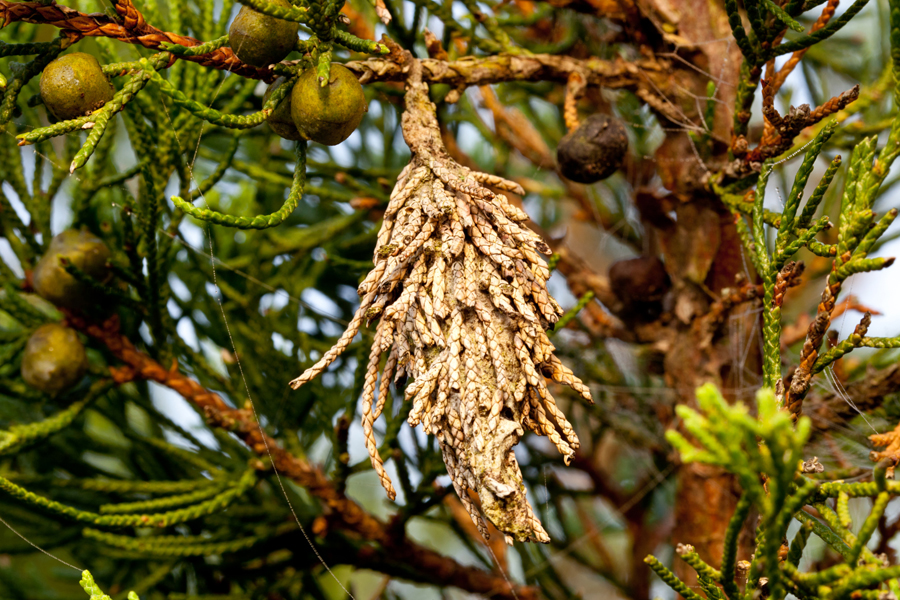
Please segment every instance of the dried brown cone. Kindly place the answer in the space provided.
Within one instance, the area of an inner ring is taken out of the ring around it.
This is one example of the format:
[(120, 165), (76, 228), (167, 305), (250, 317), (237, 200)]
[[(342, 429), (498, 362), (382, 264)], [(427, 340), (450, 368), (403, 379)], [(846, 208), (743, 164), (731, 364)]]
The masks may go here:
[[(546, 244), (523, 224), (528, 217), (505, 198), (484, 186), (523, 194), (519, 184), (459, 166), (446, 153), (426, 83), (422, 83), (420, 62), (411, 59), (402, 129), (413, 155), (392, 192), (374, 253), (375, 268), (360, 286), (361, 305), (348, 330), (330, 352), (291, 384), (295, 389), (320, 373), (344, 350), (364, 320), (378, 321), (364, 386), (362, 424), (371, 461), (391, 499), (395, 494), (378, 451), (372, 425), (381, 411), (391, 378), (412, 377), (405, 394), (411, 405), (408, 422), (437, 437), (456, 492), (478, 529), (487, 536), (482, 514), (506, 535), (506, 540), (549, 542), (549, 537), (527, 501), (522, 477), (513, 449), (527, 429), (548, 436), (568, 462), (579, 445), (578, 438), (548, 389), (547, 378), (566, 385), (590, 401), (590, 389), (559, 361), (545, 332), (563, 313), (545, 289), (550, 273), (540, 254), (551, 253)], [(467, 488), (479, 494), (481, 510), (468, 497)], [(388, 356), (378, 384), (381, 360)]]

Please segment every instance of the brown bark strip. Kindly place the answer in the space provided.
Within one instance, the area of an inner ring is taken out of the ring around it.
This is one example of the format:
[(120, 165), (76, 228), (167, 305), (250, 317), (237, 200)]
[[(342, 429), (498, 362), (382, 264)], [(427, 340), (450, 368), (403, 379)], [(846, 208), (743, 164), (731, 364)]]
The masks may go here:
[[(355, 502), (338, 492), (322, 471), (288, 452), (275, 440), (264, 433), (254, 418), (252, 407), (237, 409), (229, 407), (219, 395), (210, 391), (178, 371), (176, 362), (169, 370), (134, 347), (130, 340), (119, 332), (118, 317), (112, 317), (100, 326), (70, 314), (68, 324), (103, 343), (126, 366), (109, 368), (114, 381), (123, 382), (139, 378), (156, 382), (172, 389), (203, 411), (209, 424), (235, 434), (254, 452), (264, 458), (270, 456), (279, 474), (305, 488), (331, 510), (330, 521), (370, 541), (376, 542), (390, 549), (390, 556), (406, 563), (412, 569), (427, 575), (429, 581), (438, 586), (453, 586), (477, 594), (485, 594), (495, 598), (534, 600), (537, 596), (532, 588), (512, 585), (501, 576), (459, 564), (452, 559), (420, 546), (395, 532), (386, 524), (372, 516)], [(357, 564), (356, 559), (350, 558), (349, 563)], [(365, 548), (359, 555), (365, 559)]]
[[(147, 23), (142, 14), (133, 4), (131, 0), (117, 0), (114, 7), (119, 14), (120, 21), (101, 13), (85, 14), (71, 8), (53, 3), (46, 5), (35, 2), (17, 2), (10, 0), (0, 0), (0, 23), (6, 25), (18, 21), (55, 26), (76, 40), (85, 37), (109, 37), (123, 42), (161, 50), (161, 43), (169, 43), (192, 47), (204, 43), (194, 38), (161, 30)], [(260, 69), (240, 61), (230, 48), (224, 47), (204, 55), (179, 57), (212, 68), (230, 71), (245, 77), (270, 81), (276, 76), (271, 69)]]
[[(513, 81), (548, 81), (567, 82), (571, 73), (579, 73), (585, 80), (585, 85), (619, 89), (652, 89), (644, 76), (649, 74), (653, 82), (668, 96), (681, 97), (683, 93), (667, 80), (675, 70), (667, 61), (645, 58), (634, 61), (618, 59), (610, 61), (593, 58), (582, 60), (568, 56), (543, 54), (527, 55), (500, 55), (477, 57), (471, 56), (452, 61), (422, 59), (423, 81), (430, 84), (447, 84), (453, 87), (478, 86)], [(355, 73), (363, 84), (378, 81), (406, 81), (407, 75), (401, 63), (386, 57), (375, 57), (362, 61), (351, 61), (344, 65)]]

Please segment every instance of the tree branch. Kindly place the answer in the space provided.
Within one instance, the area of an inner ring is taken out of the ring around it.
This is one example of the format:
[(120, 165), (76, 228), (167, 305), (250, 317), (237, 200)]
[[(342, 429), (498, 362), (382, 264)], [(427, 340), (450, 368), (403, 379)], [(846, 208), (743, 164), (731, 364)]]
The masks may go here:
[[(536, 54), (532, 55), (512, 55), (501, 54), (489, 56), (468, 56), (455, 61), (446, 61), (434, 59), (421, 59), (423, 81), (432, 84), (446, 84), (456, 88), (487, 85), (513, 81), (548, 81), (567, 82), (571, 73), (578, 73), (586, 79), (586, 84), (614, 89), (649, 90), (656, 96), (653, 84), (665, 95), (679, 97), (684, 94), (669, 80), (676, 71), (668, 61), (651, 58), (628, 61), (617, 59), (612, 61), (593, 58), (583, 60), (563, 55)], [(356, 74), (363, 84), (379, 81), (405, 81), (407, 76), (402, 63), (388, 56), (348, 62), (344, 65)]]
[[(133, 4), (131, 0), (117, 0), (114, 6), (121, 19), (114, 19), (102, 13), (87, 14), (55, 3), (45, 4), (37, 2), (17, 2), (10, 0), (0, 0), (0, 25), (5, 26), (17, 21), (55, 26), (67, 34), (73, 42), (84, 37), (108, 37), (123, 42), (142, 46), (153, 49), (164, 49), (161, 44), (168, 43), (191, 47), (204, 43), (194, 38), (161, 30), (147, 23), (142, 14)], [(203, 55), (178, 57), (209, 67), (230, 71), (245, 77), (272, 81), (277, 75), (270, 69), (260, 69), (240, 61), (230, 48), (224, 47)]]
[[(179, 372), (176, 363), (168, 370), (147, 355), (139, 351), (119, 330), (118, 317), (112, 317), (101, 325), (90, 323), (80, 317), (69, 315), (67, 320), (70, 325), (103, 343), (115, 357), (126, 364), (122, 367), (110, 367), (111, 376), (117, 383), (139, 378), (153, 381), (171, 388), (203, 411), (209, 424), (233, 433), (258, 455), (264, 458), (270, 456), (279, 474), (305, 488), (331, 510), (330, 521), (371, 541), (381, 544), (396, 561), (420, 575), (426, 581), (439, 586), (453, 586), (473, 593), (490, 595), (495, 598), (536, 599), (535, 592), (531, 588), (513, 585), (501, 576), (457, 563), (451, 558), (425, 548), (403, 537), (402, 532), (395, 532), (386, 524), (372, 516), (356, 503), (339, 492), (322, 471), (288, 452), (277, 441), (265, 434), (254, 418), (252, 406), (237, 409), (229, 407), (220, 396), (204, 388), (198, 383)], [(361, 562), (388, 566), (368, 553), (375, 554), (373, 550), (363, 548), (355, 564)], [(390, 573), (401, 573), (391, 568)]]
[[(614, 89), (627, 89), (647, 95), (679, 98), (685, 94), (676, 84), (676, 69), (667, 61), (651, 58), (628, 61), (620, 59), (610, 61), (593, 58), (582, 60), (567, 56), (543, 54), (525, 56), (500, 54), (492, 56), (466, 57), (456, 61), (422, 59), (423, 81), (430, 84), (441, 83), (461, 88), (511, 81), (568, 81), (570, 74), (577, 73), (584, 77), (586, 84)], [(88, 14), (55, 3), (23, 2), (0, 0), (0, 22), (6, 25), (18, 21), (55, 26), (77, 40), (83, 37), (107, 37), (153, 49), (164, 50), (164, 42), (191, 47), (204, 43), (194, 38), (161, 30), (149, 24), (130, 0), (116, 0), (114, 7), (119, 14), (119, 20), (100, 13)], [(175, 57), (216, 69), (227, 70), (248, 78), (272, 81), (277, 75), (270, 69), (256, 68), (240, 61), (229, 47), (223, 47), (203, 55)], [(402, 61), (393, 55), (349, 62), (345, 65), (358, 76), (363, 84), (384, 81), (405, 81), (407, 77)]]

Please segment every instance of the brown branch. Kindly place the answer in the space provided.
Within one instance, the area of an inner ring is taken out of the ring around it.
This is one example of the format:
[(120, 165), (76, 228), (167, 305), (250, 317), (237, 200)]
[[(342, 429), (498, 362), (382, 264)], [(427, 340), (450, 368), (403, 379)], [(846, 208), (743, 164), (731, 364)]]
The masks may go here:
[[(813, 368), (818, 357), (822, 342), (831, 322), (837, 299), (843, 283), (839, 280), (833, 283), (826, 284), (815, 318), (809, 326), (804, 344), (801, 351), (800, 361), (791, 378), (790, 384), (786, 391), (785, 403), (792, 415), (799, 417), (801, 413), (803, 400), (810, 386), (813, 373)], [(840, 265), (849, 260), (849, 251), (838, 260), (833, 261), (832, 272), (836, 271)]]
[[(546, 81), (567, 82), (571, 73), (577, 73), (584, 77), (586, 85), (617, 89), (653, 89), (641, 72), (642, 70), (665, 94), (677, 97), (684, 95), (668, 80), (674, 71), (672, 65), (662, 60), (646, 58), (633, 61), (618, 59), (610, 61), (593, 58), (582, 60), (567, 56), (542, 54), (530, 55), (501, 55), (478, 57), (471, 56), (452, 61), (422, 59), (423, 81), (432, 84), (446, 84), (452, 87), (480, 86), (512, 81)], [(407, 75), (401, 63), (386, 57), (375, 57), (362, 61), (351, 61), (344, 65), (355, 73), (363, 84), (379, 81), (406, 81)]]
[[(544, 55), (500, 55), (484, 57), (468, 57), (455, 61), (423, 59), (423, 81), (432, 84), (437, 83), (450, 84), (455, 90), (510, 81), (555, 81), (567, 83), (576, 79), (580, 80), (577, 87), (600, 86), (611, 89), (630, 89), (645, 99), (660, 94), (679, 102), (684, 94), (678, 84), (676, 71), (668, 62), (654, 58), (645, 58), (631, 62), (620, 59), (609, 61), (592, 58), (581, 60), (570, 56)], [(163, 42), (193, 47), (204, 43), (194, 38), (161, 30), (149, 24), (130, 0), (117, 0), (114, 6), (119, 15), (119, 20), (100, 13), (87, 14), (62, 5), (0, 0), (0, 23), (7, 24), (18, 21), (51, 25), (63, 31), (74, 41), (84, 37), (107, 37), (161, 51)], [(347, 67), (357, 75), (362, 84), (389, 81), (405, 81), (407, 76), (403, 62), (393, 51), (390, 55), (346, 63)], [(239, 60), (230, 48), (224, 47), (202, 55), (176, 57), (216, 69), (226, 70), (248, 78), (271, 82), (277, 76), (272, 70), (256, 68)], [(666, 107), (656, 106), (664, 116), (668, 113)]]
[[(428, 59), (422, 60), (424, 81), (428, 83), (443, 83), (458, 88), (499, 83), (506, 81), (552, 81), (567, 82), (571, 74), (576, 73), (585, 78), (585, 85), (601, 86), (612, 89), (653, 90), (676, 97), (683, 96), (672, 79), (673, 69), (667, 62), (649, 58), (631, 62), (619, 59), (610, 61), (593, 58), (581, 60), (572, 57), (543, 54), (527, 56), (500, 55), (485, 57), (468, 57), (455, 61)], [(18, 21), (55, 26), (73, 37), (107, 37), (153, 49), (161, 49), (162, 42), (192, 47), (203, 43), (195, 38), (161, 30), (149, 24), (130, 0), (117, 0), (115, 7), (120, 16), (118, 20), (100, 13), (88, 14), (54, 3), (46, 5), (35, 2), (16, 2), (12, 0), (0, 0), (0, 21), (7, 24)], [(361, 84), (380, 81), (405, 81), (407, 77), (401, 60), (389, 55), (345, 64), (360, 78)], [(269, 69), (260, 69), (241, 62), (230, 48), (221, 48), (204, 55), (179, 57), (213, 68), (227, 70), (252, 79), (273, 80), (276, 75)]]
[(801, 131), (807, 127), (814, 125), (826, 117), (841, 110), (858, 98), (860, 89), (858, 85), (828, 100), (822, 105), (811, 110), (807, 104), (796, 107), (791, 106), (788, 116), (782, 117), (774, 107), (774, 85), (762, 79), (763, 93), (763, 114), (770, 125), (757, 147), (749, 152), (744, 159), (745, 163), (761, 161), (781, 154), (790, 148)]
[[(58, 28), (75, 40), (85, 37), (107, 37), (123, 42), (142, 46), (153, 49), (162, 49), (161, 44), (168, 43), (191, 47), (204, 43), (194, 38), (161, 30), (147, 23), (140, 11), (134, 6), (131, 0), (117, 0), (114, 6), (121, 19), (116, 20), (102, 13), (86, 14), (54, 2), (46, 5), (35, 2), (18, 2), (10, 0), (0, 0), (0, 23), (7, 24), (18, 21), (51, 25)], [(230, 71), (245, 77), (270, 81), (277, 77), (271, 69), (261, 69), (241, 62), (230, 48), (225, 47), (203, 55), (178, 57), (212, 68)]]
[[(134, 347), (130, 340), (120, 333), (118, 318), (114, 316), (100, 326), (70, 314), (67, 320), (70, 325), (103, 343), (126, 366), (109, 368), (114, 380), (124, 382), (139, 378), (157, 382), (177, 392), (204, 413), (209, 424), (233, 433), (262, 458), (270, 457), (279, 474), (305, 488), (330, 510), (329, 521), (368, 540), (381, 544), (385, 549), (377, 554), (387, 553), (395, 561), (403, 562), (411, 569), (421, 573), (432, 585), (453, 586), (474, 593), (500, 598), (536, 599), (534, 589), (510, 584), (503, 577), (472, 567), (461, 565), (455, 561), (406, 539), (387, 524), (373, 517), (355, 502), (338, 491), (322, 471), (288, 452), (275, 440), (263, 432), (256, 420), (251, 405), (238, 409), (229, 407), (221, 397), (178, 371), (176, 362), (169, 370)], [(374, 549), (360, 551), (361, 563), (376, 564), (383, 562), (374, 558)]]

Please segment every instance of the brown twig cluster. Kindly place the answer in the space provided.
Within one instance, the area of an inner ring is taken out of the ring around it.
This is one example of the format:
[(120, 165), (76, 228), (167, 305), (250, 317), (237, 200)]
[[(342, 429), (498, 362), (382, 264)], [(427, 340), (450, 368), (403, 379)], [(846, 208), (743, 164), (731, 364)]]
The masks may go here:
[[(792, 415), (799, 418), (802, 408), (802, 402), (810, 386), (813, 373), (813, 368), (818, 357), (822, 342), (830, 325), (837, 298), (842, 288), (842, 281), (837, 281), (826, 285), (814, 319), (808, 328), (806, 337), (801, 352), (799, 364), (791, 376), (790, 383), (786, 387), (785, 404)], [(844, 261), (849, 260), (849, 252), (847, 256), (841, 257), (841, 261), (834, 261), (834, 269)]]
[[(790, 74), (800, 62), (810, 48), (805, 48), (792, 53), (791, 57), (776, 72), (776, 63), (774, 57), (765, 64), (765, 79), (761, 80), (764, 87), (764, 126), (762, 138), (757, 148), (748, 154), (749, 143), (743, 135), (733, 136), (731, 147), (734, 155), (741, 160), (732, 165), (731, 169), (737, 177), (745, 175), (755, 168), (752, 164), (776, 155), (790, 147), (796, 133), (787, 139), (770, 118), (773, 110), (772, 102)], [(828, 0), (816, 21), (810, 29), (809, 34), (813, 34), (826, 26), (834, 15), (840, 0)], [(758, 65), (750, 70), (750, 79), (755, 82), (759, 80), (762, 70)], [(750, 118), (750, 106), (746, 105), (738, 118), (746, 124)], [(810, 109), (804, 105), (797, 109), (791, 108), (792, 114), (804, 113)], [(786, 31), (782, 30), (770, 44), (779, 44)], [(821, 107), (817, 108), (816, 112), (822, 110), (830, 103), (834, 102), (835, 97)], [(775, 111), (776, 121), (780, 120)], [(768, 102), (768, 110), (765, 106)]]
[[(280, 475), (288, 478), (305, 488), (329, 509), (328, 521), (362, 538), (389, 547), (394, 558), (421, 572), (426, 579), (440, 585), (454, 586), (471, 592), (505, 598), (536, 598), (532, 589), (512, 584), (498, 575), (462, 565), (451, 559), (401, 537), (395, 529), (374, 517), (338, 490), (322, 471), (287, 451), (275, 440), (263, 432), (256, 420), (251, 406), (232, 408), (218, 395), (180, 372), (175, 362), (169, 370), (138, 349), (119, 330), (119, 318), (113, 317), (101, 325), (91, 323), (80, 317), (68, 315), (68, 324), (101, 342), (124, 366), (109, 368), (113, 379), (119, 384), (138, 379), (154, 381), (177, 392), (189, 402), (202, 410), (209, 424), (233, 433), (255, 453), (265, 459), (269, 457)], [(390, 570), (390, 565), (376, 564), (368, 552), (361, 551), (358, 557), (344, 557), (348, 562)], [(259, 468), (267, 468), (264, 462), (259, 462)]]
[[(789, 150), (797, 137), (805, 128), (815, 125), (825, 118), (842, 110), (859, 97), (859, 84), (829, 100), (812, 110), (807, 103), (797, 107), (791, 106), (787, 115), (782, 116), (774, 106), (774, 99), (787, 77), (800, 61), (805, 53), (806, 49), (794, 53), (780, 71), (775, 72), (774, 59), (765, 66), (768, 79), (762, 79), (762, 111), (764, 119), (763, 134), (757, 146), (749, 150), (749, 142), (742, 134), (733, 138), (731, 150), (736, 159), (726, 167), (725, 174), (731, 178), (741, 178), (759, 170), (763, 161), (777, 156)], [(837, 7), (837, 1), (830, 0), (811, 30), (812, 34), (826, 25)], [(760, 76), (761, 69), (757, 68), (753, 75), (756, 79)], [(741, 114), (749, 119), (749, 111)]]
[(553, 399), (545, 378), (567, 385), (590, 401), (590, 390), (559, 360), (545, 331), (563, 312), (547, 292), (548, 267), (539, 254), (551, 252), (541, 238), (522, 224), (529, 218), (503, 195), (494, 193), (484, 186), (524, 194), (518, 184), (460, 166), (446, 153), (420, 62), (408, 58), (410, 71), (401, 130), (413, 154), (392, 192), (375, 249), (375, 266), (360, 286), (361, 305), (346, 332), (324, 357), (291, 384), (295, 389), (319, 375), (349, 344), (363, 322), (378, 319), (363, 391), (363, 426), (372, 463), (391, 499), (396, 496), (378, 452), (372, 424), (382, 412), (392, 378), (414, 377), (405, 394), (411, 405), (408, 422), (437, 437), (456, 491), (481, 533), (488, 535), (480, 513), (465, 491), (471, 487), (479, 496), (483, 513), (506, 536), (508, 540), (549, 542), (549, 538), (527, 501), (522, 478), (513, 450), (526, 429), (548, 436), (568, 461), (579, 446), (577, 435)]
[(761, 162), (766, 159), (780, 155), (790, 148), (794, 140), (802, 130), (819, 122), (826, 117), (843, 109), (859, 97), (859, 85), (832, 98), (813, 110), (806, 104), (795, 107), (791, 106), (786, 116), (781, 116), (774, 106), (774, 99), (777, 88), (766, 80), (762, 80), (763, 92), (762, 112), (769, 125), (757, 147), (747, 152), (741, 159), (745, 164)]
[(805, 269), (805, 263), (798, 261), (789, 261), (781, 270), (776, 277), (776, 281), (773, 293), (773, 306), (779, 308), (783, 306), (786, 293), (789, 288), (799, 286), (801, 282), (800, 278)]

